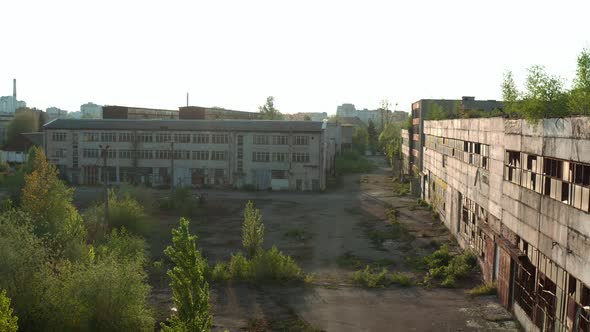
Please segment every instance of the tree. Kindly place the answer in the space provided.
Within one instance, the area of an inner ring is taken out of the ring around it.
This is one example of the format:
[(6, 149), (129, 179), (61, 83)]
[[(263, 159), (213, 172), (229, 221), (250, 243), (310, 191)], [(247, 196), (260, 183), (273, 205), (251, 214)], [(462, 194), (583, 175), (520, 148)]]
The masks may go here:
[(425, 119), (428, 120), (443, 120), (447, 118), (447, 115), (444, 110), (442, 106), (436, 103), (432, 103), (434, 104), (431, 104), (430, 111), (426, 114)]
[(254, 204), (249, 200), (244, 211), (244, 221), (242, 227), (242, 243), (250, 258), (255, 256), (261, 252), (264, 239), (264, 226), (261, 221), (260, 211), (254, 208)]
[(312, 120), (310, 116), (308, 115), (304, 115), (304, 116), (303, 120), (306, 121), (311, 121)]
[(10, 144), (14, 142), (17, 138), (19, 134), (24, 133), (31, 132), (35, 132), (39, 131), (39, 119), (33, 112), (29, 111), (23, 111), (16, 114), (11, 121), (7, 124), (7, 133), (6, 144)]
[(209, 313), (209, 286), (204, 276), (207, 265), (196, 246), (196, 236), (190, 234), (189, 227), (189, 220), (181, 218), (178, 228), (172, 231), (173, 236), (172, 239), (173, 245), (166, 248), (164, 252), (171, 260), (175, 265), (173, 269), (168, 271), (168, 274), (171, 279), (170, 285), (173, 291), (174, 303), (178, 313), (169, 320), (170, 327), (162, 324), (162, 331), (184, 331), (188, 332), (201, 331), (210, 331), (212, 322), (211, 316)]
[(364, 154), (367, 149), (368, 142), (368, 134), (367, 129), (359, 127), (358, 127), (353, 134), (352, 141), (353, 148), (354, 148), (361, 153)]
[(534, 121), (542, 118), (555, 117), (562, 117), (568, 114), (567, 105), (567, 95), (564, 89), (564, 85), (563, 81), (560, 77), (547, 75), (544, 66), (534, 65), (528, 69), (528, 73), (526, 81), (526, 90), (523, 96), (522, 107), (522, 112), (525, 118), (530, 121)]
[(86, 230), (81, 217), (76, 209), (72, 204), (73, 194), (73, 189), (67, 187), (63, 182), (58, 179), (58, 170), (48, 162), (42, 150), (37, 148), (33, 164), (33, 171), (25, 176), (25, 185), (22, 191), (21, 202), (21, 209), (30, 215), (33, 221), (34, 232), (48, 242), (56, 255), (71, 258), (78, 258), (82, 252)]
[(274, 97), (272, 96), (268, 96), (265, 104), (261, 106), (259, 106), (259, 111), (262, 115), (262, 118), (268, 120), (281, 120), (284, 118), (282, 113), (277, 109), (274, 106)]
[(519, 94), (518, 90), (514, 81), (513, 76), (511, 71), (505, 71), (502, 84), (502, 95), (504, 103), (504, 110), (509, 116), (513, 117), (518, 115), (520, 111), (519, 112), (517, 101), (518, 103)]
[(371, 151), (372, 154), (374, 154), (378, 144), (378, 136), (377, 131), (373, 122), (372, 119), (369, 119), (368, 126), (367, 130), (369, 147)]
[(568, 106), (573, 113), (588, 115), (590, 111), (590, 50), (584, 48), (577, 59), (577, 65), (576, 76), (573, 82), (573, 86), (570, 94)]
[(13, 310), (10, 305), (10, 299), (6, 295), (6, 290), (2, 290), (0, 293), (0, 331), (7, 332), (16, 332), (18, 329), (18, 317), (13, 315)]

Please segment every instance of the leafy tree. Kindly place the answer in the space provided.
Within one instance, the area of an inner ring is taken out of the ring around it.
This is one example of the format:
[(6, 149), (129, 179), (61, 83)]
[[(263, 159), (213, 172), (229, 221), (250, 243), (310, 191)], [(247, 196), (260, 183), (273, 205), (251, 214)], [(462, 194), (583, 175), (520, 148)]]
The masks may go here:
[(0, 331), (7, 332), (16, 332), (18, 329), (18, 317), (13, 315), (13, 310), (10, 305), (10, 299), (6, 295), (6, 290), (2, 290), (0, 293)]
[(14, 173), (7, 177), (4, 183), (4, 185), (7, 189), (11, 199), (17, 206), (20, 202), (22, 190), (25, 184), (25, 175), (32, 172), (36, 157), (38, 152), (42, 151), (42, 149), (38, 147), (32, 147), (28, 152), (27, 157), (27, 161), (23, 164), (17, 167)]
[(261, 221), (260, 211), (254, 208), (254, 204), (249, 200), (244, 211), (244, 221), (242, 227), (242, 243), (247, 252), (249, 257), (253, 257), (257, 254), (261, 252), (264, 238), (264, 226)]
[(372, 153), (373, 154), (374, 154), (378, 144), (378, 134), (374, 124), (372, 120), (370, 119), (369, 119), (367, 131), (368, 137), (369, 147)]
[(42, 309), (46, 306), (42, 291), (45, 279), (47, 281), (45, 263), (48, 257), (47, 251), (40, 239), (33, 234), (31, 225), (32, 221), (30, 217), (21, 211), (10, 210), (0, 214), (0, 289), (5, 289), (12, 302), (13, 307), (19, 319), (21, 327), (24, 331), (33, 330), (43, 330), (43, 312), (50, 311)]
[(518, 106), (519, 92), (514, 81), (512, 72), (507, 70), (504, 74), (502, 85), (502, 95), (504, 103), (504, 110), (508, 115), (512, 117), (517, 116), (520, 112)]
[(364, 154), (367, 149), (368, 144), (369, 142), (368, 133), (367, 129), (359, 127), (358, 127), (353, 134), (352, 141), (353, 148), (354, 148), (361, 153)]
[(525, 118), (530, 121), (534, 121), (542, 118), (555, 117), (561, 117), (568, 114), (567, 103), (567, 95), (564, 89), (564, 84), (562, 79), (556, 76), (549, 76), (546, 72), (543, 66), (536, 65), (529, 68), (526, 83), (526, 90), (523, 95), (522, 108), (522, 112)]
[(56, 255), (71, 258), (79, 257), (84, 246), (85, 228), (81, 217), (76, 209), (72, 204), (73, 194), (73, 189), (67, 187), (57, 176), (58, 172), (56, 168), (47, 161), (42, 150), (37, 149), (33, 163), (33, 171), (25, 176), (25, 185), (22, 191), (21, 204), (22, 210), (30, 215), (33, 221), (34, 232), (48, 242)]
[(309, 115), (305, 115), (304, 117), (304, 121), (311, 121), (311, 117)]
[(443, 120), (447, 118), (447, 115), (444, 110), (442, 106), (436, 103), (432, 103), (430, 108), (425, 117), (426, 120)]
[(394, 166), (394, 160), (397, 159), (397, 160), (401, 159), (401, 126), (397, 123), (389, 123), (381, 133), (379, 136), (379, 142), (384, 148), (386, 152), (391, 165)]
[(18, 135), (22, 133), (33, 132), (39, 131), (39, 119), (33, 112), (29, 111), (24, 111), (16, 114), (12, 120), (8, 124), (7, 129), (7, 133), (6, 144), (10, 144), (14, 142)]
[(166, 248), (164, 252), (171, 260), (175, 265), (173, 269), (168, 271), (168, 274), (171, 279), (170, 285), (173, 291), (174, 301), (177, 312), (169, 321), (170, 326), (162, 325), (162, 331), (184, 331), (188, 332), (201, 331), (210, 331), (212, 322), (212, 318), (209, 312), (209, 286), (204, 276), (207, 265), (196, 246), (196, 236), (190, 234), (189, 227), (189, 220), (181, 218), (178, 228), (172, 231), (173, 237), (172, 239), (173, 245)]
[(283, 115), (279, 110), (274, 107), (274, 97), (272, 96), (268, 96), (265, 104), (261, 106), (259, 106), (259, 111), (262, 115), (262, 118), (268, 120), (283, 120)]
[(572, 112), (579, 114), (588, 115), (590, 111), (590, 50), (584, 48), (577, 59), (577, 67), (576, 76), (574, 80), (572, 89), (570, 93), (569, 106)]

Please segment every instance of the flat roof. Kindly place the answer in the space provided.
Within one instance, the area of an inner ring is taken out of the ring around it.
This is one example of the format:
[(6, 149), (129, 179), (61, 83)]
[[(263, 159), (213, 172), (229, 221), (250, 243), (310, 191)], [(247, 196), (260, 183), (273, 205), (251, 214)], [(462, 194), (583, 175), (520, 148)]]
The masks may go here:
[(58, 118), (44, 125), (44, 129), (89, 130), (134, 130), (157, 131), (190, 131), (194, 130), (205, 131), (243, 131), (284, 132), (288, 131), (299, 132), (318, 132), (322, 130), (322, 121), (292, 121), (270, 120), (195, 120), (129, 119), (60, 119)]

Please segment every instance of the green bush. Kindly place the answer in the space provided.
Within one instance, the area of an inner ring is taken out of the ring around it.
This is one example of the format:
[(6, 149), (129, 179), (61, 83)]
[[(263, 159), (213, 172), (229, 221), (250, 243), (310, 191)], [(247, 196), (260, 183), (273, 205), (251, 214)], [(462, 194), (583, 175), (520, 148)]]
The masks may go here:
[(391, 285), (392, 282), (388, 275), (388, 271), (384, 268), (379, 271), (373, 271), (370, 266), (367, 265), (363, 270), (356, 271), (353, 276), (353, 281), (358, 284), (371, 288), (384, 287)]
[(128, 260), (135, 261), (141, 264), (145, 264), (148, 248), (146, 241), (143, 238), (129, 234), (123, 226), (121, 230), (113, 229), (110, 234), (106, 236), (103, 243), (97, 247), (97, 254), (101, 257), (105, 257), (109, 255), (113, 255), (122, 260)]
[(1, 161), (0, 159), (0, 172), (3, 173), (8, 172), (10, 169), (9, 165), (4, 161)]
[(282, 282), (293, 281), (300, 282), (304, 281), (306, 276), (291, 257), (283, 254), (274, 246), (269, 250), (264, 250), (255, 255), (251, 260), (240, 253), (232, 255), (229, 264), (221, 263), (216, 264), (210, 273), (212, 280), (219, 281), (250, 282), (256, 283), (261, 282)]
[(121, 197), (130, 197), (139, 203), (143, 207), (145, 211), (153, 211), (157, 205), (156, 200), (152, 191), (148, 188), (144, 186), (140, 185), (135, 185), (124, 183), (119, 187), (118, 195)]
[(465, 278), (477, 265), (477, 258), (469, 251), (465, 251), (459, 255), (453, 256), (449, 253), (448, 245), (443, 245), (440, 249), (436, 251), (431, 255), (424, 258), (427, 265), (429, 267), (428, 274), (425, 279), (425, 283), (429, 284), (432, 279), (440, 280), (443, 287), (454, 287), (456, 281)]
[(402, 287), (407, 287), (412, 285), (413, 284), (412, 277), (409, 275), (404, 273), (398, 272), (390, 274), (390, 278), (393, 283), (398, 285)]
[(109, 214), (108, 223), (111, 228), (124, 228), (130, 233), (144, 236), (149, 234), (152, 227), (151, 220), (145, 212), (141, 204), (132, 197), (128, 195), (122, 196), (117, 196), (112, 190), (109, 194)]

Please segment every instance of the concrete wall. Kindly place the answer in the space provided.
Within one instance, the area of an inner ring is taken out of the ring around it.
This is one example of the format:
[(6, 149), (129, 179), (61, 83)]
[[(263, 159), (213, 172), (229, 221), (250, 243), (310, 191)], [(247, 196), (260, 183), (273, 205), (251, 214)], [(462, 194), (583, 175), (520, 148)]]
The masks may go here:
[[(539, 188), (546, 182), (537, 183), (536, 191), (526, 188), (523, 181), (517, 183), (507, 180), (506, 157), (507, 150), (534, 155), (538, 157), (560, 159), (565, 169), (566, 162), (590, 165), (590, 117), (575, 117), (562, 119), (546, 119), (534, 124), (521, 120), (509, 120), (501, 118), (445, 120), (441, 121), (424, 121), (425, 144), (423, 151), (424, 195), (432, 203), (436, 203), (444, 223), (457, 238), (462, 247), (478, 249), (473, 238), (458, 230), (462, 216), (461, 197), (471, 200), (485, 210), (487, 221), (477, 219), (477, 228), (487, 234), (486, 241), (497, 244), (510, 243), (504, 250), (523, 255), (541, 273), (562, 289), (558, 290), (557, 301), (567, 301), (563, 292), (568, 283), (561, 275), (569, 276), (576, 279), (588, 288), (590, 281), (590, 213), (574, 207), (570, 201), (563, 202), (543, 193), (544, 189)], [(432, 144), (434, 137), (452, 139), (489, 145), (487, 168), (471, 164), (460, 158), (449, 155), (444, 144)], [(490, 245), (485, 245), (481, 259), (485, 279), (491, 280), (499, 277), (494, 272), (494, 262), (490, 257)], [(432, 183), (435, 180), (445, 185), (443, 198), (436, 198)], [(515, 313), (527, 316), (521, 308), (514, 307)], [(522, 322), (531, 325), (529, 316)], [(566, 319), (562, 317), (561, 325), (565, 326)], [(543, 172), (542, 179), (548, 178)], [(498, 289), (502, 293), (508, 290)]]

